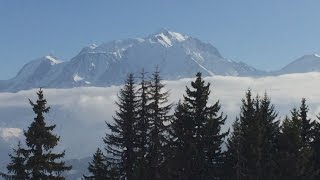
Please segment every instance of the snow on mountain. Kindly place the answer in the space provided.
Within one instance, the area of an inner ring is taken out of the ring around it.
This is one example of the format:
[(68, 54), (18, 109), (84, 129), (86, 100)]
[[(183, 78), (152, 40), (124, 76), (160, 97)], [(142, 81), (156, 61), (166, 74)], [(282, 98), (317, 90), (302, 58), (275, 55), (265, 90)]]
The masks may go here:
[(122, 83), (128, 73), (137, 73), (143, 69), (147, 72), (153, 72), (155, 67), (159, 67), (163, 79), (176, 79), (194, 76), (196, 72), (201, 72), (206, 76), (220, 75), (243, 76), (257, 76), (265, 73), (243, 63), (234, 62), (225, 59), (215, 47), (198, 39), (165, 29), (161, 30), (144, 38), (135, 38), (122, 40), (118, 40), (98, 45), (94, 44), (84, 48), (73, 58), (69, 61), (62, 62), (51, 56), (46, 56), (30, 62), (23, 67), (15, 78), (5, 81), (0, 81), (0, 91), (8, 91), (15, 92), (21, 90), (40, 87), (55, 88), (66, 88), (84, 86), (101, 86), (116, 85)]
[(49, 61), (51, 65), (55, 65), (63, 62), (61, 61), (60, 61), (51, 56), (47, 55), (49, 56), (45, 56), (45, 59)]
[(280, 70), (274, 73), (275, 74), (283, 74), (296, 73), (315, 72), (320, 72), (320, 56), (316, 54), (312, 54), (308, 55), (305, 55), (301, 57), (289, 64), (284, 67)]
[(0, 90), (11, 91), (15, 91), (25, 89), (35, 88), (42, 87), (46, 87), (48, 83), (50, 83), (54, 78), (55, 80), (56, 75), (60, 73), (59, 69), (63, 66), (64, 63), (53, 56), (48, 55), (34, 60), (30, 62), (23, 66), (23, 67), (14, 78), (4, 81), (0, 82)]

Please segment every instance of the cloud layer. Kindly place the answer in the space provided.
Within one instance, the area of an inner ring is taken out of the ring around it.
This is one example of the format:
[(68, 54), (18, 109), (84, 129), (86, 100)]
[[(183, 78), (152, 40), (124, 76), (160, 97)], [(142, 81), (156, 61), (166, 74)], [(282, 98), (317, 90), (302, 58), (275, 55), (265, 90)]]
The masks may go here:
[[(115, 103), (117, 99), (117, 93), (120, 87), (116, 86), (101, 88), (91, 87), (67, 89), (45, 89), (44, 92), (51, 109), (50, 113), (46, 116), (48, 123), (55, 123), (57, 127), (55, 132), (61, 136), (61, 141), (58, 149), (66, 149), (68, 158), (76, 158), (89, 156), (94, 152), (97, 147), (102, 145), (102, 139), (107, 131), (105, 121), (111, 122), (116, 108)], [(259, 78), (218, 76), (205, 78), (206, 81), (211, 83), (211, 88), (212, 92), (210, 98), (211, 103), (217, 100), (221, 101), (223, 113), (228, 115), (228, 119), (225, 129), (229, 127), (239, 113), (239, 107), (246, 91), (249, 87), (254, 94), (258, 93), (262, 95), (266, 92), (268, 93), (279, 112), (279, 118), (288, 114), (291, 108), (298, 107), (302, 97), (307, 98), (307, 102), (310, 108), (310, 116), (314, 118), (320, 111), (320, 73), (306, 73), (304, 74), (294, 74), (270, 77)], [(36, 90), (29, 90), (16, 93), (0, 93), (0, 143), (8, 145), (16, 144), (16, 137), (22, 134), (22, 129), (26, 129), (34, 117), (32, 110), (27, 99), (36, 100)], [(181, 99), (185, 90), (185, 86), (189, 86), (191, 79), (183, 79), (176, 81), (164, 81), (167, 85), (166, 88), (170, 93), (170, 101), (174, 103)], [(6, 156), (8, 152), (0, 153), (0, 157)]]

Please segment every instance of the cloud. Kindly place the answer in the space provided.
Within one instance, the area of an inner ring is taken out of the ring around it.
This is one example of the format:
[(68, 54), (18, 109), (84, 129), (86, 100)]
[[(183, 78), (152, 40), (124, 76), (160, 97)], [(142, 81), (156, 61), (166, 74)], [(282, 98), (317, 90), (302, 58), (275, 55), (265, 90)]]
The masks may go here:
[(5, 140), (7, 141), (13, 138), (17, 138), (21, 137), (22, 133), (22, 130), (18, 128), (0, 128), (0, 137)]
[[(61, 136), (61, 140), (59, 149), (66, 149), (67, 156), (71, 158), (77, 158), (92, 155), (98, 146), (102, 146), (102, 139), (107, 131), (105, 121), (112, 122), (112, 117), (116, 108), (115, 102), (117, 99), (117, 94), (120, 88), (118, 85), (104, 88), (92, 87), (65, 89), (45, 89), (44, 92), (49, 104), (51, 107), (51, 111), (46, 117), (48, 123), (57, 125), (55, 132)], [(295, 74), (258, 78), (217, 76), (204, 78), (206, 81), (211, 83), (211, 93), (209, 102), (212, 103), (219, 100), (222, 105), (222, 111), (229, 116), (224, 130), (230, 127), (235, 118), (239, 114), (241, 101), (244, 96), (246, 90), (250, 87), (254, 94), (258, 93), (262, 96), (266, 91), (272, 99), (272, 103), (275, 104), (277, 111), (279, 111), (279, 117), (283, 117), (290, 112), (290, 108), (299, 107), (301, 98), (305, 97), (310, 108), (309, 114), (313, 119), (320, 111), (320, 82), (320, 73), (307, 73), (303, 74)], [(9, 136), (17, 136), (19, 129), (26, 129), (35, 117), (28, 102), (28, 98), (36, 100), (36, 89), (33, 90), (23, 91), (16, 93), (0, 93), (0, 126), (2, 129), (6, 128), (5, 133), (2, 137)], [(181, 98), (185, 90), (185, 86), (189, 86), (191, 79), (182, 79), (175, 81), (165, 81), (166, 88), (170, 93), (170, 102), (176, 103)]]

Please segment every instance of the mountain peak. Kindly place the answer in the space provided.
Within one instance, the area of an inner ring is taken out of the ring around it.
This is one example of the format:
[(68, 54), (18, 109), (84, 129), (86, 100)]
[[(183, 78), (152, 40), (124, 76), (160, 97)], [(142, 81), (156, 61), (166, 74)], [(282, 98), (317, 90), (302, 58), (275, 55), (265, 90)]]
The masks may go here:
[(91, 44), (89, 47), (90, 49), (94, 49), (98, 47), (99, 46), (95, 44)]
[(312, 55), (318, 58), (320, 58), (320, 55), (318, 54), (314, 54)]
[(176, 42), (182, 42), (188, 39), (189, 37), (180, 33), (172, 31), (169, 30), (165, 28), (161, 28), (160, 30), (154, 33), (148, 37), (150, 42), (158, 42), (162, 44), (162, 45), (166, 47), (170, 47)]
[(49, 61), (51, 65), (54, 65), (62, 63), (62, 61), (58, 60), (56, 60), (58, 59), (51, 55), (47, 55), (43, 58), (46, 58), (44, 59)]

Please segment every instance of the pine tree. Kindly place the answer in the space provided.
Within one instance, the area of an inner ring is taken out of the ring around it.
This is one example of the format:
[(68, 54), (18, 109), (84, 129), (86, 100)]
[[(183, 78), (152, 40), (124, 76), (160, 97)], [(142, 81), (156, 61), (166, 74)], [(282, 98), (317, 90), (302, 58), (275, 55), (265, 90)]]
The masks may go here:
[(311, 145), (312, 145), (312, 164), (312, 168), (315, 175), (315, 179), (320, 179), (320, 126), (319, 119), (320, 121), (320, 116), (317, 116), (318, 121), (315, 121), (313, 124), (313, 133), (312, 135), (313, 141)]
[(152, 75), (150, 82), (150, 118), (149, 122), (150, 124), (149, 139), (150, 137), (148, 152), (148, 161), (150, 162), (150, 166), (148, 171), (149, 175), (149, 179), (161, 179), (161, 174), (164, 175), (167, 173), (161, 173), (165, 159), (167, 153), (168, 153), (167, 149), (168, 139), (168, 125), (170, 118), (168, 114), (170, 110), (172, 105), (168, 103), (168, 92), (164, 90), (164, 84), (161, 83), (160, 73), (157, 68), (155, 72)]
[(179, 101), (175, 109), (174, 117), (170, 126), (170, 143), (169, 143), (171, 151), (169, 155), (169, 161), (168, 168), (170, 175), (171, 179), (190, 179), (194, 173), (194, 167), (195, 155), (197, 151), (195, 144), (195, 138), (193, 138), (193, 129), (195, 128), (193, 120), (189, 115), (190, 113), (187, 112), (186, 104)]
[(7, 166), (7, 169), (9, 173), (9, 174), (0, 173), (0, 175), (4, 178), (8, 180), (24, 179), (28, 179), (28, 174), (26, 170), (25, 162), (27, 158), (25, 154), (26, 153), (23, 153), (21, 142), (19, 140), (18, 144), (17, 149), (14, 149), (14, 154), (9, 154), (11, 161)]
[(64, 157), (65, 152), (59, 153), (53, 153), (53, 148), (57, 145), (60, 138), (52, 133), (56, 125), (47, 126), (45, 120), (44, 115), (49, 112), (50, 108), (46, 105), (47, 101), (44, 97), (41, 87), (37, 93), (38, 99), (34, 104), (30, 99), (29, 101), (31, 105), (36, 116), (26, 132), (25, 130), (24, 134), (26, 139), (27, 149), (21, 149), (29, 156), (26, 160), (26, 169), (30, 174), (30, 179), (65, 179), (61, 173), (67, 171), (71, 169), (71, 166), (66, 166), (64, 161), (56, 161)]
[(242, 178), (246, 176), (246, 169), (245, 165), (246, 161), (245, 157), (242, 155), (243, 149), (244, 148), (242, 143), (243, 141), (243, 133), (241, 129), (240, 122), (239, 118), (236, 118), (236, 121), (232, 124), (233, 130), (230, 136), (227, 141), (227, 150), (226, 155), (224, 158), (224, 175), (223, 173), (224, 179), (237, 180), (239, 180), (244, 179)]
[(301, 119), (302, 125), (302, 129), (301, 134), (304, 145), (305, 146), (310, 146), (311, 141), (312, 129), (312, 124), (311, 119), (308, 118), (307, 114), (309, 110), (308, 106), (306, 104), (306, 99), (302, 97), (299, 116)]
[(149, 94), (149, 90), (150, 84), (145, 78), (146, 73), (142, 70), (141, 74), (139, 87), (138, 92), (138, 120), (135, 126), (137, 133), (137, 153), (136, 151), (137, 157), (136, 172), (135, 172), (137, 179), (143, 180), (147, 180), (148, 179), (146, 170), (148, 167), (147, 151), (149, 140), (148, 136), (148, 132), (150, 128), (149, 126), (150, 114), (150, 108), (149, 103), (150, 99)]
[(227, 153), (229, 157), (226, 157), (226, 174), (232, 179), (276, 179), (276, 158), (275, 154), (277, 153), (279, 132), (279, 121), (275, 120), (277, 116), (275, 109), (266, 93), (263, 98), (256, 96), (256, 98), (252, 98), (251, 91), (248, 89), (245, 99), (242, 100), (240, 118), (236, 120), (233, 126), (233, 131), (228, 141), (228, 151)]
[(313, 179), (315, 172), (312, 171), (312, 160), (313, 162), (312, 156), (313, 152), (311, 151), (313, 150), (311, 146), (312, 146), (312, 140), (313, 142), (312, 136), (313, 128), (312, 130), (313, 124), (313, 123), (307, 114), (309, 110), (308, 106), (306, 104), (306, 99), (304, 98), (302, 98), (300, 107), (299, 116), (301, 123), (301, 136), (303, 145), (301, 150), (302, 152), (303, 158), (303, 162), (305, 162), (304, 173), (304, 179)]
[(243, 100), (243, 104), (241, 109), (240, 122), (242, 127), (241, 128), (243, 135), (243, 149), (242, 154), (246, 160), (245, 167), (247, 171), (246, 178), (253, 179), (259, 179), (259, 175), (261, 172), (261, 133), (261, 129), (260, 122), (258, 118), (258, 114), (260, 105), (258, 97), (255, 99), (251, 97), (251, 91), (249, 90), (246, 95), (246, 100)]
[(112, 177), (110, 177), (110, 171), (111, 167), (106, 164), (106, 159), (102, 151), (98, 148), (94, 155), (93, 156), (93, 160), (89, 164), (88, 171), (93, 175), (89, 176), (84, 176), (84, 179), (101, 180), (108, 179), (112, 179)]
[(278, 151), (278, 144), (279, 130), (280, 132), (279, 125), (279, 120), (276, 120), (277, 115), (279, 115), (275, 111), (274, 105), (271, 104), (271, 100), (266, 93), (265, 93), (263, 98), (260, 101), (260, 106), (258, 114), (258, 120), (260, 121), (261, 129), (261, 165), (261, 170), (262, 170), (260, 175), (261, 179), (267, 179), (265, 180), (275, 179), (276, 177), (276, 155)]
[(302, 123), (299, 117), (299, 112), (295, 107), (291, 112), (291, 118), (286, 117), (281, 126), (281, 133), (279, 139), (279, 151), (278, 155), (279, 173), (278, 179), (291, 180), (295, 180), (302, 179), (305, 169), (305, 162), (303, 159), (303, 151), (302, 153), (303, 140), (301, 135), (301, 131)]
[(228, 132), (222, 133), (221, 128), (227, 118), (221, 113), (219, 113), (220, 109), (220, 105), (219, 101), (210, 106), (208, 103), (210, 92), (210, 83), (206, 84), (202, 78), (201, 73), (197, 73), (195, 82), (191, 82), (191, 90), (188, 86), (186, 89), (186, 94), (182, 103), (179, 103), (176, 109), (174, 121), (172, 122), (171, 135), (174, 139), (174, 143), (176, 147), (176, 155), (178, 166), (179, 175), (181, 179), (211, 179), (215, 177), (219, 177), (221, 174), (222, 153), (221, 146)]
[(107, 123), (107, 125), (111, 132), (106, 134), (104, 141), (106, 145), (107, 157), (108, 155), (107, 161), (109, 164), (113, 164), (113, 167), (117, 167), (121, 177), (130, 180), (134, 178), (134, 169), (136, 161), (136, 154), (135, 150), (136, 146), (136, 135), (137, 133), (134, 127), (137, 121), (138, 115), (137, 111), (138, 103), (135, 87), (134, 81), (133, 74), (129, 74), (128, 78), (124, 86), (120, 91), (120, 93), (118, 96), (118, 100), (117, 105), (119, 109), (116, 113), (113, 124)]
[(258, 172), (260, 172), (259, 168), (260, 164), (260, 155), (261, 151), (260, 146), (261, 142), (260, 129), (260, 123), (257, 119), (257, 113), (256, 108), (259, 107), (259, 101), (252, 98), (251, 90), (248, 90), (244, 99), (242, 99), (241, 111), (240, 115), (239, 120), (235, 121), (234, 127), (234, 131), (228, 141), (228, 153), (231, 157), (231, 162), (228, 162), (230, 168), (229, 172), (231, 172), (233, 178), (238, 179), (259, 179), (257, 176)]

